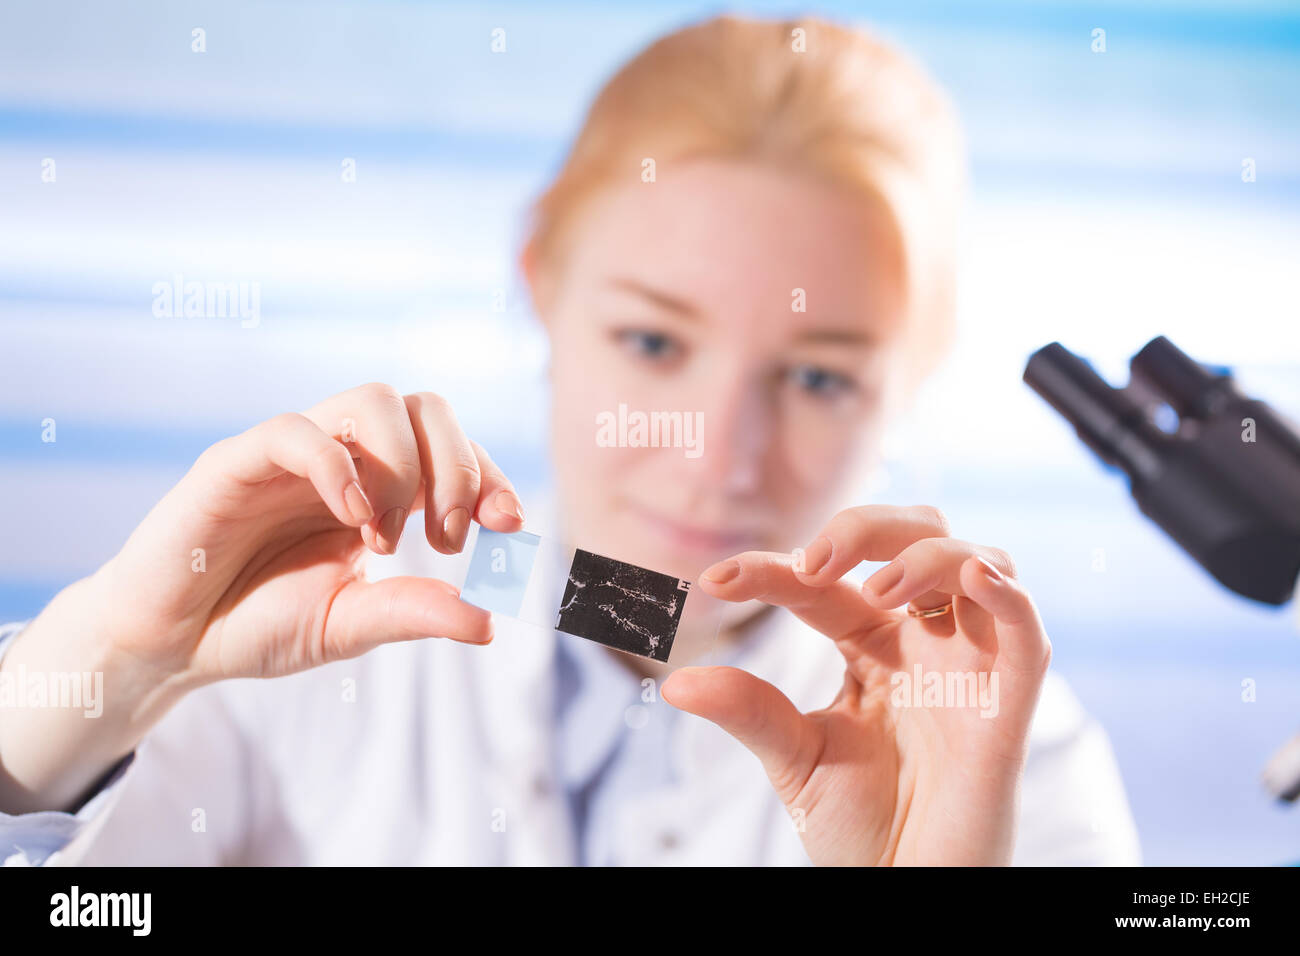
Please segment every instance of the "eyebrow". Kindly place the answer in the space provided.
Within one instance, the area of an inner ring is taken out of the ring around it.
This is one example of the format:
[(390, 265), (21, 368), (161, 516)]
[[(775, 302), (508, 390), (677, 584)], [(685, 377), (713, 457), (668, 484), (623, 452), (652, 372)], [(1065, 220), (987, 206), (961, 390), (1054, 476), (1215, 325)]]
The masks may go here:
[(794, 341), (801, 343), (868, 346), (876, 343), (876, 337), (869, 332), (853, 329), (829, 328), (810, 329), (798, 335)]
[(609, 281), (608, 285), (647, 300), (659, 307), (688, 319), (699, 319), (699, 312), (691, 303), (665, 292), (646, 285), (634, 279), (623, 277), (615, 277)]
[[(644, 299), (667, 311), (689, 320), (700, 319), (700, 311), (689, 302), (664, 291), (652, 287), (630, 277), (613, 277), (607, 284), (611, 287)], [(795, 343), (866, 346), (876, 343), (876, 336), (866, 331), (850, 328), (825, 327), (805, 330), (796, 336)]]

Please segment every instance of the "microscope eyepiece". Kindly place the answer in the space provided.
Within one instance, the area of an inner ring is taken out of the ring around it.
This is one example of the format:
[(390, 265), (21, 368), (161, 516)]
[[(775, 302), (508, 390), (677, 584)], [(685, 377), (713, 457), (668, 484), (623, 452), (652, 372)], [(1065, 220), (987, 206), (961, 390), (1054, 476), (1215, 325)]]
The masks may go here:
[(1123, 390), (1111, 387), (1088, 363), (1055, 341), (1031, 355), (1023, 376), (1024, 381), (1075, 427), (1080, 439), (1104, 461), (1129, 473), (1147, 474), (1152, 467), (1155, 450), (1164, 439), (1163, 435), (1148, 419), (1144, 410)]
[[(1131, 360), (1132, 384), (1126, 389), (1113, 388), (1082, 359), (1054, 342), (1031, 355), (1023, 379), (1074, 427), (1082, 441), (1106, 462), (1125, 471), (1138, 507), (1224, 585), (1255, 600), (1281, 605), (1292, 595), (1300, 568), (1300, 436), (1266, 403), (1240, 395), (1230, 375), (1211, 372), (1185, 355), (1164, 336), (1150, 342)], [(1170, 435), (1155, 426), (1150, 413), (1163, 400), (1181, 416), (1178, 431)]]
[(1133, 380), (1146, 386), (1172, 407), (1180, 417), (1207, 418), (1213, 415), (1227, 397), (1224, 392), (1231, 388), (1230, 377), (1213, 374), (1181, 351), (1166, 337), (1160, 336), (1150, 342), (1132, 358), (1130, 365)]

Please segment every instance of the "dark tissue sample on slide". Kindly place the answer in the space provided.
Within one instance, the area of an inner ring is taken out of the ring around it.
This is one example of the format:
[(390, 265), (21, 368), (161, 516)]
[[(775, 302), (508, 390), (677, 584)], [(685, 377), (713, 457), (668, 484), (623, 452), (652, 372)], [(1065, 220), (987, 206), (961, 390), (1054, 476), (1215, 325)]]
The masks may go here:
[(578, 549), (570, 569), (556, 627), (561, 631), (644, 657), (667, 662), (690, 584), (681, 579)]

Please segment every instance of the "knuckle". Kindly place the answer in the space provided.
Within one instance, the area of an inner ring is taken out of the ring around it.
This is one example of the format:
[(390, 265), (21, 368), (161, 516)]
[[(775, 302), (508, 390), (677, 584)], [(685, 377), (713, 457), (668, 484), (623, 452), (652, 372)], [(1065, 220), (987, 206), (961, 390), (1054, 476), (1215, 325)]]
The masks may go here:
[(217, 441), (202, 451), (191, 466), (189, 474), (201, 480), (209, 480), (223, 473), (225, 464), (232, 458), (235, 437), (227, 437)]
[(267, 420), (258, 427), (274, 434), (282, 434), (290, 430), (298, 428), (305, 422), (310, 422), (304, 415), (296, 412), (286, 412), (277, 415)]
[(450, 477), (454, 490), (476, 496), (481, 485), (481, 475), (476, 461), (458, 453), (454, 458), (445, 464), (446, 472)]
[(338, 442), (330, 441), (317, 448), (312, 455), (312, 464), (329, 470), (340, 469), (351, 471), (353, 467), (350, 453)]
[(366, 401), (380, 407), (387, 408), (399, 408), (404, 406), (403, 398), (396, 388), (389, 384), (377, 382), (373, 382), (360, 386), (356, 392)]
[(432, 412), (448, 413), (452, 411), (452, 406), (446, 398), (437, 393), (425, 391), (412, 394), (409, 398), (420, 408)]
[(943, 537), (950, 537), (952, 532), (951, 522), (941, 509), (932, 505), (916, 505), (916, 511), (921, 520), (932, 527)]
[(229, 452), (233, 443), (233, 438), (227, 437), (215, 442), (202, 451), (196, 460), (196, 465), (206, 467), (226, 456)]
[(859, 547), (881, 529), (888, 526), (892, 516), (880, 505), (863, 505), (847, 508), (837, 513), (824, 528), (822, 533), (828, 536), (834, 541), (837, 548), (846, 543), (854, 547)]
[(256, 439), (274, 447), (283, 447), (285, 444), (311, 437), (311, 433), (319, 431), (315, 423), (301, 413), (293, 412), (284, 412), (273, 417), (252, 428), (249, 433)]
[(878, 505), (862, 505), (843, 509), (834, 516), (830, 523), (830, 527), (842, 526), (847, 530), (861, 534), (867, 532), (878, 518)]

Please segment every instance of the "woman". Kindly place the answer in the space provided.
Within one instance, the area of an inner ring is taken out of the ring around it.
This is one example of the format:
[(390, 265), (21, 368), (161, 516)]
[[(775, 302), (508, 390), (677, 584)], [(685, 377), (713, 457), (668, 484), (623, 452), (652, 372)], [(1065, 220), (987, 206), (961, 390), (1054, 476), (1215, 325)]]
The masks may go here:
[[(1135, 862), (1133, 829), (1105, 738), (1047, 671), (1051, 644), (1005, 553), (955, 537), (939, 510), (854, 503), (883, 426), (935, 362), (950, 332), (960, 150), (955, 122), (941, 95), (915, 66), (866, 35), (817, 20), (774, 24), (724, 17), (669, 35), (632, 60), (600, 93), (561, 173), (539, 201), (521, 263), (550, 341), (555, 492), (550, 538), (692, 580), (729, 605), (718, 653), (733, 665), (683, 668), (659, 686), (660, 671), (591, 643), (496, 620), (432, 576), (434, 556), (460, 553), (472, 521), (504, 533), (524, 527), (514, 487), (439, 396), (367, 384), (213, 445), (98, 573), (69, 587), (7, 643), (3, 671), (104, 673), (104, 716), (41, 708), (13, 710), (0, 725), (0, 834), (14, 861), (317, 863), (489, 862), (934, 864)], [(697, 415), (703, 452), (598, 443), (593, 421), (620, 407)], [(929, 674), (979, 677), (981, 708), (897, 693), (904, 679)], [(424, 525), (382, 569), (366, 558), (393, 554), (413, 511)], [(890, 562), (859, 588), (843, 576), (862, 561)]]

